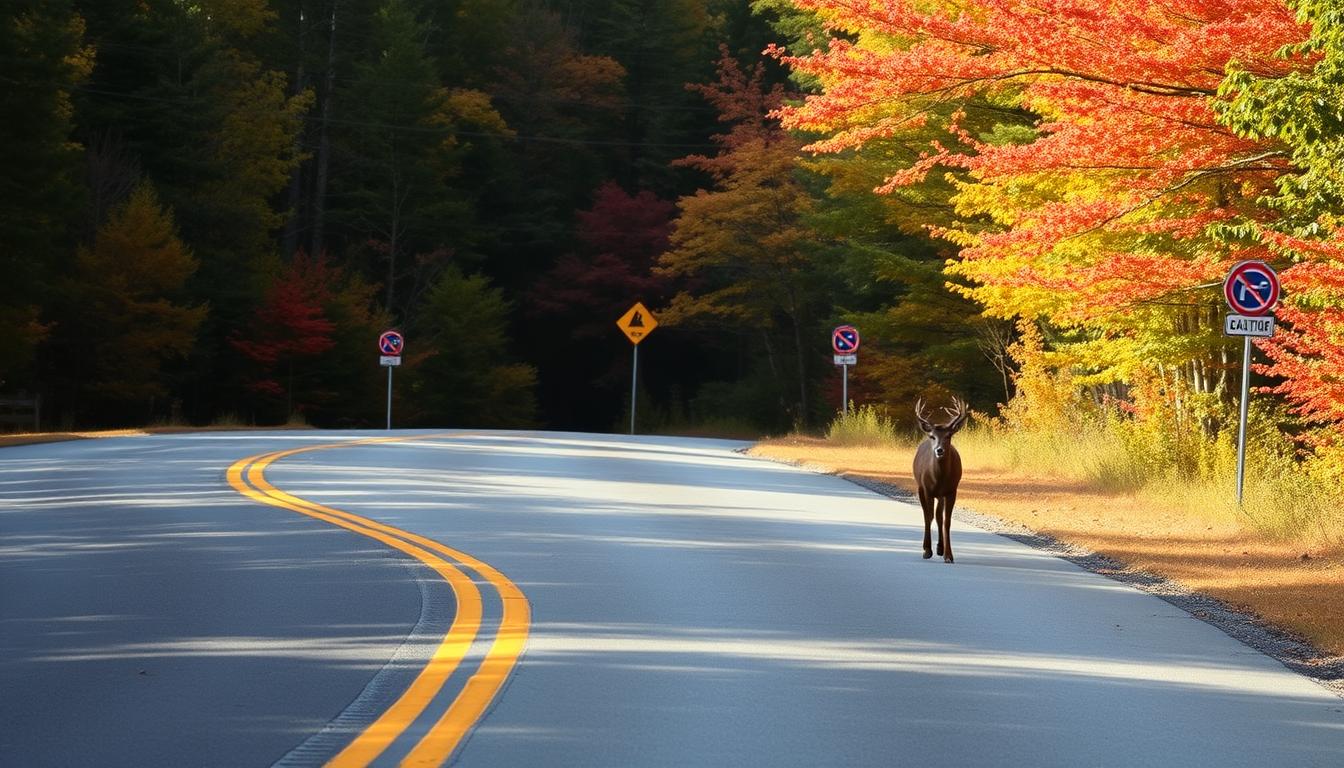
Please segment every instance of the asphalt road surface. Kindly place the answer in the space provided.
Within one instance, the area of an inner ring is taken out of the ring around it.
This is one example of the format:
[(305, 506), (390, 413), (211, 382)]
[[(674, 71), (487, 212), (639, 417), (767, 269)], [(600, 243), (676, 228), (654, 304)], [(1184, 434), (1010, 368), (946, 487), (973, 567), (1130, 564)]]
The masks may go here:
[(842, 480), (741, 456), (728, 441), (545, 433), (390, 433), (394, 439), (273, 455), (389, 433), (199, 433), (0, 448), (0, 767), (397, 765), (442, 762), (474, 766), (1344, 766), (1344, 700), (1163, 601), (1003, 538), (957, 524), (955, 565), (920, 558), (921, 517), (916, 507), (884, 498)]

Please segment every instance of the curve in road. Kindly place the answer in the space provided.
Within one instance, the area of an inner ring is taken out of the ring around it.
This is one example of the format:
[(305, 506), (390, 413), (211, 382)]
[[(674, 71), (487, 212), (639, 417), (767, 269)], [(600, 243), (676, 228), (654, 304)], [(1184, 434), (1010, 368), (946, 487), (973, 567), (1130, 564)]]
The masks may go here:
[(454, 620), (427, 663), (404, 693), (327, 764), (330, 768), (356, 768), (369, 765), (395, 743), (430, 706), (466, 656), (481, 627), (482, 601), (479, 589), (463, 568), (469, 569), (494, 586), (502, 603), (502, 614), (489, 651), (452, 702), (429, 730), (419, 737), (401, 764), (405, 766), (439, 766), (448, 760), (506, 682), (525, 647), (530, 624), (530, 607), (521, 590), (497, 569), (465, 553), (428, 538), (351, 513), (297, 497), (275, 487), (265, 477), (265, 469), (277, 460), (302, 453), (375, 443), (404, 442), (408, 437), (367, 439), (295, 448), (256, 455), (236, 461), (227, 471), (228, 482), (239, 493), (258, 502), (293, 511), (374, 539), (421, 561), (450, 585), (458, 606)]

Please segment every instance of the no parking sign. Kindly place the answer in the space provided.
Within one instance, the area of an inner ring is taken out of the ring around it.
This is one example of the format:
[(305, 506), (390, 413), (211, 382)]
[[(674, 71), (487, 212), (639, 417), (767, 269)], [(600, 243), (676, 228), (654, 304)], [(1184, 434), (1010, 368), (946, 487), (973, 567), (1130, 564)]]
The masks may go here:
[(387, 368), (388, 374), (387, 388), (386, 429), (391, 430), (392, 394), (392, 377), (393, 367), (400, 366), (405, 341), (403, 335), (395, 330), (387, 330), (380, 335), (378, 342), (380, 354), (380, 365)]
[(1239, 314), (1253, 317), (1267, 314), (1273, 310), (1278, 301), (1280, 293), (1280, 285), (1275, 271), (1262, 261), (1243, 261), (1234, 266), (1224, 283), (1224, 291), (1227, 302), (1233, 311)]
[(1239, 505), (1243, 500), (1248, 404), (1250, 395), (1251, 337), (1268, 337), (1274, 333), (1274, 318), (1271, 313), (1277, 304), (1280, 296), (1280, 286), (1276, 272), (1263, 261), (1242, 261), (1233, 267), (1224, 282), (1224, 293), (1228, 304), (1234, 313), (1225, 318), (1224, 332), (1229, 335), (1243, 336), (1243, 346), (1240, 413), (1237, 446), (1236, 494)]
[(857, 353), (860, 346), (860, 337), (856, 327), (849, 325), (840, 325), (833, 330), (832, 341), (833, 350), (836, 355), (852, 355)]

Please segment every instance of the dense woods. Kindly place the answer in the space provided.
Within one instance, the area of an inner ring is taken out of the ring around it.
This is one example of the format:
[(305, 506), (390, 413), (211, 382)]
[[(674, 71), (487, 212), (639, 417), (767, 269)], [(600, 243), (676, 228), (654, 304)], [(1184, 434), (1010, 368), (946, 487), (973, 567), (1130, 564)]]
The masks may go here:
[(385, 327), (405, 332), (408, 356), (395, 382), (402, 424), (618, 429), (628, 403), (630, 346), (613, 322), (638, 299), (664, 323), (641, 348), (642, 428), (743, 434), (823, 427), (840, 405), (828, 329), (850, 321), (865, 333), (851, 397), (904, 411), (917, 394), (957, 393), (1013, 424), (1110, 420), (1136, 440), (1224, 442), (1235, 419), (1239, 341), (1222, 336), (1221, 279), (1237, 260), (1264, 259), (1280, 270), (1285, 290), (1278, 335), (1257, 343), (1258, 433), (1274, 451), (1339, 473), (1344, 461), (1344, 243), (1337, 228), (1344, 203), (1344, 9), (1330, 0), (957, 1), (844, 0), (16, 0), (4, 18), (0, 201), (0, 393), (42, 393), (49, 427), (180, 421), (377, 426), (382, 406), (374, 340)]

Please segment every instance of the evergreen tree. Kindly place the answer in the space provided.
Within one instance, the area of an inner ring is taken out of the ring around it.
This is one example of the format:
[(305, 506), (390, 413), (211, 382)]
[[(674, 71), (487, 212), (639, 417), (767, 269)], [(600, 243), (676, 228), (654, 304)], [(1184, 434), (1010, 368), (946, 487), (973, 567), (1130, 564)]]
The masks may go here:
[(85, 20), (66, 1), (23, 0), (7, 4), (0, 23), (0, 115), (0, 168), (0, 273), (4, 276), (0, 283), (0, 390), (33, 386), (34, 351), (49, 329), (41, 320), (42, 303), (49, 295), (50, 283), (65, 266), (80, 208), (79, 168), (80, 146), (73, 140), (74, 118), (72, 91), (86, 78), (92, 67), (93, 49), (84, 43)]
[(475, 247), (473, 196), (454, 183), (471, 143), (457, 138), (459, 130), (506, 135), (507, 129), (483, 92), (445, 87), (426, 45), (433, 29), (406, 0), (387, 0), (373, 20), (371, 58), (358, 64), (351, 87), (339, 95), (345, 120), (336, 143), (328, 230), (335, 230), (375, 263), (369, 271), (383, 281), (386, 306), (393, 316), (405, 317), (414, 311), (404, 282), (416, 267), (409, 254), (432, 251), (444, 245), (468, 253)]
[(532, 425), (536, 410), (535, 394), (536, 374), (534, 367), (510, 361), (506, 329), (511, 308), (499, 289), (491, 287), (485, 277), (465, 274), (455, 266), (447, 268), (423, 304), (408, 338), (411, 401), (417, 422), (443, 426), (492, 427), (523, 427)]

